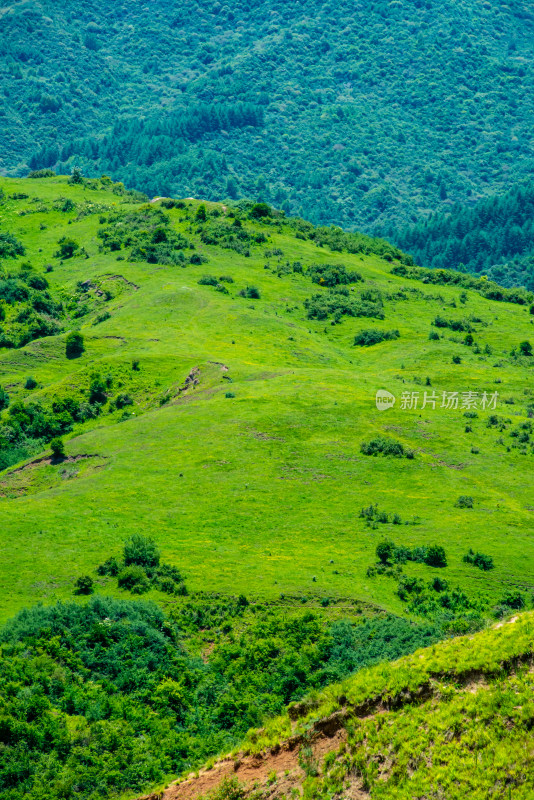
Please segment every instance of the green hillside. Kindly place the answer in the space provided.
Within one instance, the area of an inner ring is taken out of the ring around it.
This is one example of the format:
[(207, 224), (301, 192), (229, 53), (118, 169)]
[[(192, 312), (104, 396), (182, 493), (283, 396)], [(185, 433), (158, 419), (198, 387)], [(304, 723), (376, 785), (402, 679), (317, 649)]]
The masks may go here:
[(63, 4), (42, 0), (17, 0), (3, 7), (0, 64), (4, 92), (0, 103), (2, 172), (24, 174), (30, 168), (77, 165), (94, 175), (107, 174), (154, 195), (195, 196), (213, 200), (247, 196), (266, 200), (314, 221), (375, 230), (393, 222), (398, 227), (436, 210), (501, 192), (532, 173), (532, 8), (523, 0), (508, 4), (470, 0), (411, 0), (290, 4), (277, 0), (201, 4), (198, 0), (106, 3), (101, 0)]
[[(406, 548), (445, 545), (448, 565), (438, 573), (471, 596), (474, 610), (499, 602), (504, 590), (521, 590), (527, 600), (532, 587), (531, 502), (528, 481), (532, 456), (532, 357), (521, 353), (520, 344), (533, 340), (531, 297), (522, 290), (508, 292), (512, 303), (486, 299), (508, 296), (485, 282), (456, 275), (467, 286), (446, 284), (447, 273), (424, 274), (399, 261), (398, 253), (380, 241), (276, 217), (210, 205), (205, 223), (198, 217), (198, 202), (144, 204), (101, 181), (77, 186), (62, 178), (3, 182), (2, 226), (25, 248), (25, 254), (3, 260), (5, 275), (45, 276), (62, 332), (1, 350), (1, 382), (11, 404), (3, 413), (1, 457), (14, 464), (1, 476), (3, 540), (0, 611), (4, 619), (23, 606), (71, 596), (74, 580), (117, 552), (132, 532), (154, 536), (167, 560), (184, 570), (190, 588), (277, 598), (282, 594), (356, 598), (398, 612), (406, 608), (397, 593), (398, 575), (368, 575), (378, 541), (389, 539)], [(463, 392), (499, 394), (497, 409), (461, 410)], [(51, 437), (66, 435), (67, 462), (42, 459)], [(66, 358), (66, 332), (80, 329), (86, 349), (79, 358)], [(357, 334), (376, 331), (399, 333), (399, 337), (370, 346), (353, 345)], [(496, 568), (485, 572), (461, 560), (469, 549), (491, 556)], [(409, 553), (405, 570), (427, 582), (437, 573)], [(13, 317), (29, 318), (28, 301), (9, 306), (4, 298), (6, 336)], [(399, 398), (393, 410), (377, 411), (375, 393), (386, 388)], [(442, 409), (442, 392), (459, 392), (459, 409)], [(65, 237), (80, 246), (69, 259), (57, 256)], [(418, 409), (402, 409), (402, 392), (418, 393)], [(437, 408), (421, 407), (425, 393), (437, 392)], [(460, 497), (472, 498), (473, 508), (458, 507)], [(388, 446), (392, 455), (365, 455)], [(30, 459), (21, 470), (15, 463), (25, 456)]]
[[(505, 289), (481, 277), (415, 267), (411, 258), (384, 241), (291, 218), (263, 203), (220, 204), (146, 197), (106, 178), (88, 180), (78, 175), (1, 181), (0, 370), (0, 509), (2, 524), (0, 582), (0, 798), (11, 800), (133, 796), (163, 784), (240, 744), (248, 730), (337, 680), (458, 634), (474, 632), (533, 604), (530, 478), (534, 403), (531, 385), (534, 296), (523, 289)], [(379, 389), (396, 396), (394, 407), (377, 408)]]

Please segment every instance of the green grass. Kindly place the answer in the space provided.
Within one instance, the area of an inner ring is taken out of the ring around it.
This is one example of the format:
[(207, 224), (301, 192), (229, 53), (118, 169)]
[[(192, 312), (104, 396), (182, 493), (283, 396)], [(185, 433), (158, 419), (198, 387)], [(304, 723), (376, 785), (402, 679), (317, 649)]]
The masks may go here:
[[(509, 351), (525, 339), (534, 340), (533, 320), (526, 307), (489, 301), (470, 290), (465, 306), (458, 301), (462, 289), (426, 285), (389, 274), (392, 265), (376, 257), (335, 253), (294, 237), (288, 227), (255, 226), (271, 235), (268, 244), (253, 246), (250, 259), (215, 246), (204, 246), (182, 210), (169, 211), (173, 224), (209, 258), (208, 263), (184, 268), (115, 260), (116, 254), (99, 253), (97, 233), (101, 208), (133, 209), (127, 198), (69, 185), (60, 179), (0, 181), (5, 193), (26, 192), (31, 198), (0, 205), (0, 225), (21, 239), (36, 271), (53, 262), (55, 270), (47, 275), (53, 291), (69, 296), (78, 281), (119, 274), (140, 288), (120, 292), (104, 305), (112, 317), (94, 326), (95, 312), (70, 324), (84, 333), (87, 352), (74, 362), (64, 358), (65, 334), (33, 342), (21, 350), (0, 352), (0, 381), (13, 399), (33, 397), (45, 400), (86, 389), (92, 372), (110, 373), (135, 400), (131, 416), (120, 422), (123, 412), (105, 413), (75, 430), (66, 447), (68, 456), (95, 454), (99, 458), (68, 465), (37, 465), (21, 474), (0, 474), (2, 553), (0, 564), (0, 620), (5, 620), (22, 607), (71, 597), (74, 580), (120, 549), (125, 538), (136, 531), (156, 537), (165, 560), (182, 568), (189, 589), (237, 593), (274, 601), (281, 594), (353, 597), (401, 613), (403, 608), (391, 579), (365, 577), (377, 543), (387, 532), (399, 545), (444, 544), (450, 565), (439, 573), (471, 593), (488, 593), (496, 603), (505, 588), (533, 589), (532, 504), (530, 485), (533, 456), (495, 443), (500, 435), (510, 445), (510, 437), (485, 426), (489, 412), (481, 412), (468, 434), (460, 410), (376, 411), (374, 396), (381, 387), (396, 393), (426, 389), (413, 381), (430, 377), (436, 391), (496, 391), (515, 402), (496, 411), (516, 424), (525, 420), (527, 403), (532, 401), (532, 359), (511, 360)], [(302, 302), (320, 289), (304, 275), (278, 277), (263, 265), (276, 266), (278, 258), (264, 256), (273, 246), (283, 249), (282, 261), (341, 263), (362, 273), (366, 285), (390, 294), (409, 287), (408, 299), (385, 299), (385, 321), (345, 318), (338, 326), (306, 319)], [(428, 341), (431, 322), (439, 312), (452, 319), (473, 315), (488, 323), (476, 326), (475, 341), (492, 348), (493, 355), (476, 354), (448, 330), (440, 342)], [(417, 451), (415, 460), (365, 457), (359, 445), (378, 435), (388, 435)], [(419, 525), (366, 528), (358, 510), (373, 502), (404, 519), (420, 517)], [(368, 327), (400, 330), (400, 339), (363, 349), (351, 346), (356, 333)], [(81, 218), (51, 209), (57, 195), (98, 204), (98, 210)], [(63, 234), (78, 240), (89, 254), (60, 263), (53, 255)], [(485, 574), (461, 562), (469, 547), (492, 555), (497, 568)], [(229, 296), (197, 283), (205, 273), (234, 277)], [(236, 296), (246, 284), (259, 286), (262, 299), (250, 300)], [(192, 368), (199, 368), (199, 384), (177, 396)], [(32, 208), (32, 196), (40, 197), (51, 210), (19, 216)], [(454, 508), (459, 495), (473, 495), (474, 510)], [(410, 574), (434, 576), (430, 567), (409, 565)], [(29, 373), (40, 383), (32, 393), (22, 388)], [(462, 355), (462, 364), (452, 364), (454, 354)], [(132, 359), (139, 359), (139, 371), (132, 370)]]

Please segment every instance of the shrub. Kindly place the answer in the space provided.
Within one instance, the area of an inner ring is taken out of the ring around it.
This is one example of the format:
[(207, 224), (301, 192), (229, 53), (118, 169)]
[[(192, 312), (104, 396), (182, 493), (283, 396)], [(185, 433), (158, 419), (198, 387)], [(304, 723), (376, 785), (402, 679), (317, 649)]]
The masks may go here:
[(119, 573), (119, 563), (115, 557), (110, 557), (102, 564), (97, 567), (97, 574), (104, 576), (116, 577)]
[(260, 219), (272, 216), (272, 208), (268, 204), (263, 202), (260, 202), (253, 205), (249, 213), (250, 218), (255, 219)]
[(50, 444), (52, 455), (53, 460), (57, 461), (61, 460), (65, 458), (65, 453), (64, 444), (62, 438), (57, 437), (52, 440)]
[(455, 364), (460, 364), (461, 362), (461, 357), (457, 355), (456, 355), (452, 357), (452, 362)]
[(533, 354), (532, 346), (530, 342), (525, 340), (526, 341), (521, 342), (519, 346), (519, 351), (521, 355), (526, 356), (532, 356)]
[(21, 255), (25, 255), (25, 249), (21, 242), (13, 235), (7, 232), (0, 232), (0, 258), (15, 258)]
[(406, 449), (400, 442), (384, 437), (378, 437), (367, 443), (362, 443), (360, 449), (363, 454), (372, 456), (383, 455), (389, 457), (405, 458), (413, 459), (415, 454), (413, 450)]
[(392, 562), (395, 550), (395, 546), (394, 542), (388, 539), (389, 540), (384, 540), (379, 543), (376, 548), (376, 555), (379, 561), (384, 564), (388, 564)]
[(259, 289), (254, 286), (248, 286), (244, 289), (240, 290), (239, 296), (244, 297), (251, 299), (260, 299), (261, 295)]
[(473, 497), (469, 496), (460, 496), (457, 501), (455, 505), (458, 508), (474, 508), (474, 502)]
[(501, 604), (511, 609), (518, 610), (522, 610), (525, 606), (525, 600), (523, 595), (518, 591), (507, 591), (501, 599)]
[(135, 565), (149, 569), (153, 569), (158, 567), (160, 562), (160, 553), (153, 539), (135, 533), (130, 539), (125, 542), (124, 549), (124, 562), (126, 566)]
[(135, 594), (141, 594), (147, 592), (150, 588), (150, 583), (147, 575), (145, 571), (141, 566), (134, 564), (126, 567), (118, 574), (118, 584), (120, 588), (123, 588), (128, 590)]
[(78, 332), (70, 332), (66, 338), (66, 357), (69, 359), (79, 358), (83, 353), (85, 349), (84, 344), (84, 339), (82, 334)]
[(205, 222), (207, 219), (207, 212), (205, 204), (201, 204), (198, 208), (195, 215), (195, 219), (199, 222)]
[(93, 579), (89, 576), (81, 576), (76, 580), (75, 587), (75, 594), (80, 595), (88, 595), (92, 594), (94, 590), (93, 585)]
[(114, 403), (115, 407), (120, 410), (127, 406), (133, 405), (133, 399), (126, 393), (124, 394), (120, 394), (115, 398)]
[(342, 264), (314, 264), (309, 267), (307, 274), (311, 277), (313, 282), (331, 288), (340, 285), (345, 285), (358, 282), (363, 281), (361, 274), (356, 271), (348, 271), (346, 267)]
[(439, 545), (433, 545), (428, 547), (426, 556), (425, 561), (426, 564), (433, 567), (443, 568), (447, 566), (447, 562), (446, 555), (445, 551), (443, 547)]
[(25, 382), (25, 389), (30, 390), (32, 390), (36, 388), (38, 384), (36, 380), (32, 377), (28, 377)]
[(394, 340), (399, 338), (400, 334), (398, 330), (383, 331), (376, 329), (365, 329), (356, 336), (354, 340), (354, 346), (371, 346), (384, 341)]
[(484, 571), (488, 571), (494, 569), (494, 563), (492, 557), (482, 553), (476, 552), (476, 553), (470, 548), (468, 552), (463, 558), (463, 563), (469, 563)]
[(64, 237), (58, 241), (59, 246), (59, 250), (55, 254), (55, 258), (65, 259), (69, 259), (73, 257), (80, 250), (80, 246), (75, 240), (71, 238)]
[(209, 275), (204, 275), (198, 280), (198, 284), (200, 285), (217, 286), (219, 282), (217, 278), (215, 276)]
[(195, 253), (190, 256), (189, 263), (192, 265), (199, 265), (209, 260), (203, 255), (198, 253)]
[(429, 340), (439, 340), (440, 338), (438, 333), (436, 332), (438, 331), (431, 330), (429, 334)]
[(35, 179), (51, 177), (55, 177), (56, 173), (50, 169), (40, 169), (36, 170), (33, 170), (28, 173), (27, 177), (30, 178)]
[(7, 393), (4, 388), (0, 386), (0, 411), (3, 410), (9, 406), (9, 397)]

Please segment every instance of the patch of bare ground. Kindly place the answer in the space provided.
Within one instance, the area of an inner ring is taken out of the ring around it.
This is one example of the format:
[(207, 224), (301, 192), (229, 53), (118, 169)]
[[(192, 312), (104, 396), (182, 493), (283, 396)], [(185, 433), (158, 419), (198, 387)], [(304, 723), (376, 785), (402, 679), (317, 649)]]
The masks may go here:
[(10, 476), (23, 472), (36, 469), (36, 468), (47, 465), (65, 465), (96, 458), (107, 458), (96, 454), (80, 454), (59, 459), (55, 459), (50, 456), (46, 456), (35, 459), (14, 469), (6, 471), (3, 477), (0, 481), (0, 485), (6, 483)]

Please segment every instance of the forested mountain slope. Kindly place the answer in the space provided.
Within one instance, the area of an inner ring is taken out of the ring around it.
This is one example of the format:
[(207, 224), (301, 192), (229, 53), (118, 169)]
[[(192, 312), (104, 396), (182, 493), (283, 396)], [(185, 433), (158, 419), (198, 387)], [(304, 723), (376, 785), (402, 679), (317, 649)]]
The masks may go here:
[(2, 132), (0, 140), (1, 170), (24, 174), (28, 168), (76, 164), (92, 174), (107, 173), (153, 195), (190, 195), (213, 199), (246, 196), (263, 199), (313, 220), (378, 231), (391, 222), (401, 226), (424, 214), (506, 189), (516, 180), (532, 173), (532, 45), (534, 17), (530, 3), (520, 0), (506, 6), (497, 0), (410, 0), (324, 3), (317, 0), (288, 3), (277, 0), (237, 0), (233, 3), (155, 0), (146, 6), (132, 0), (116, 3), (43, 0), (15, 0), (1, 10)]
[(522, 285), (534, 290), (534, 183), (527, 181), (520, 183), (502, 195), (483, 200), (471, 207), (457, 205), (448, 213), (436, 214), (413, 226), (398, 231), (390, 230), (393, 240), (413, 255), (417, 263), (423, 266), (440, 269), (454, 267), (474, 273), (482, 273), (506, 286)]

